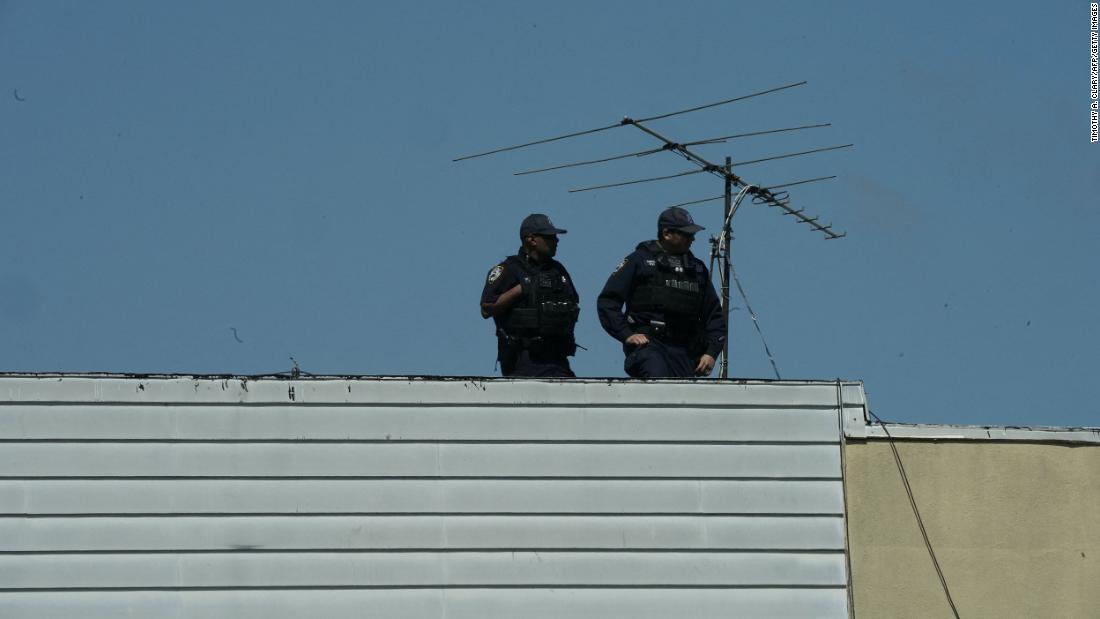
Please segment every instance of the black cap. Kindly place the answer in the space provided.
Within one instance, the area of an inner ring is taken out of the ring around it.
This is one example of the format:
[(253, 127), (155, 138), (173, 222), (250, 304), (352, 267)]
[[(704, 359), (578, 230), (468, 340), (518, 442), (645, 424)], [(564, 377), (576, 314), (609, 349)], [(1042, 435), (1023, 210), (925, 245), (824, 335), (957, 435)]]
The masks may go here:
[(678, 207), (670, 207), (662, 212), (658, 219), (658, 230), (668, 229), (672, 229), (691, 234), (693, 234), (705, 228), (696, 224), (689, 213), (685, 209)]
[(568, 231), (555, 227), (549, 217), (544, 214), (531, 214), (526, 217), (521, 224), (520, 231), (520, 237), (523, 238), (532, 235), (548, 235), (563, 234)]

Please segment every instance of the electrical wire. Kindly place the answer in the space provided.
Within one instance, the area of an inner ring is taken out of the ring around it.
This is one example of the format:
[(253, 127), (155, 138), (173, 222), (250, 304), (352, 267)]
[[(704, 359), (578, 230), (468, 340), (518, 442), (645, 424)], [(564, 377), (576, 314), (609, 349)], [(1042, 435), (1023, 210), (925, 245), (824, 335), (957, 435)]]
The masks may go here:
[(882, 428), (887, 437), (909, 501), (920, 531), (948, 603), (955, 619), (961, 619), (942, 570), (934, 551), (922, 518), (919, 512), (911, 486), (894, 439), (883, 421), (876, 415), (868, 409), (869, 414)]
[(851, 537), (850, 530), (849, 505), (847, 487), (847, 465), (845, 449), (846, 445), (844, 438), (845, 412), (843, 394), (843, 385), (841, 379), (836, 378), (837, 396), (839, 451), (842, 484), (841, 485), (844, 510), (844, 544), (846, 575), (846, 583), (849, 617), (856, 617), (850, 542)]
[[(724, 262), (725, 267), (733, 278), (762, 343), (777, 380), (781, 379), (776, 362), (760, 326), (758, 318), (751, 306), (743, 286), (738, 277), (729, 257), (730, 229), (730, 223), (745, 196), (761, 189), (753, 184), (746, 184), (739, 192), (724, 220), (716, 247), (716, 253), (720, 255), (724, 254), (727, 258)], [(729, 312), (727, 307), (727, 326)]]
[(754, 188), (758, 188), (752, 184), (746, 184), (739, 192), (733, 203), (732, 207), (726, 216), (722, 225), (719, 238), (718, 248), (719, 254), (724, 250), (728, 256), (729, 250), (729, 232), (731, 220), (741, 203), (746, 194), (752, 192)]

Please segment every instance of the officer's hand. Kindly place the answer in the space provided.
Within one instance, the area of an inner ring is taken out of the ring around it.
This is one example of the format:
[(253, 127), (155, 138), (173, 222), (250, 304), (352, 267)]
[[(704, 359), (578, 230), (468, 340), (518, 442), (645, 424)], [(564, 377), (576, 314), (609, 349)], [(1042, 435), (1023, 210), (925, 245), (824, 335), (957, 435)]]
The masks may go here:
[(703, 376), (709, 375), (715, 363), (715, 358), (707, 354), (703, 354), (700, 359), (695, 369), (696, 375)]
[(625, 342), (627, 345), (638, 347), (646, 345), (649, 343), (649, 339), (645, 334), (635, 333), (627, 338)]

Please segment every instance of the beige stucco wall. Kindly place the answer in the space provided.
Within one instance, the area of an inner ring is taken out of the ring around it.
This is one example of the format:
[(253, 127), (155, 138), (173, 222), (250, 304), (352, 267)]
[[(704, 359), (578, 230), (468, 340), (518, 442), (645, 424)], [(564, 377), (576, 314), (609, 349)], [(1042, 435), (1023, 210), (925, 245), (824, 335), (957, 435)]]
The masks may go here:
[[(943, 442), (899, 440), (897, 445), (926, 528), (961, 618), (1098, 618), (1100, 612), (1100, 446), (978, 441)], [(887, 440), (849, 441), (845, 447), (845, 472), (854, 614), (858, 618), (908, 618), (933, 619), (953, 617), (919, 530)]]

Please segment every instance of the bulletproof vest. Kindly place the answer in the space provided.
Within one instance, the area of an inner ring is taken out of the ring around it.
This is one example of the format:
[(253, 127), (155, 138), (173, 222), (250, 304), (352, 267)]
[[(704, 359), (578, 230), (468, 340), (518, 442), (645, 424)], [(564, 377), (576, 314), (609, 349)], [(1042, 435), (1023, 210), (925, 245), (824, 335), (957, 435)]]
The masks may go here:
[(571, 339), (580, 310), (573, 298), (565, 273), (555, 265), (551, 269), (541, 270), (514, 255), (505, 261), (518, 271), (524, 285), (524, 293), (521, 299), (507, 315), (502, 325), (503, 330), (511, 337), (531, 338), (535, 337), (564, 338)]
[(703, 306), (703, 274), (689, 254), (673, 255), (664, 251), (656, 241), (649, 241), (638, 247), (647, 250), (653, 257), (647, 261), (642, 270), (643, 281), (635, 288), (630, 305), (630, 312), (650, 312), (664, 315), (667, 320), (687, 322), (695, 322), (700, 320)]

